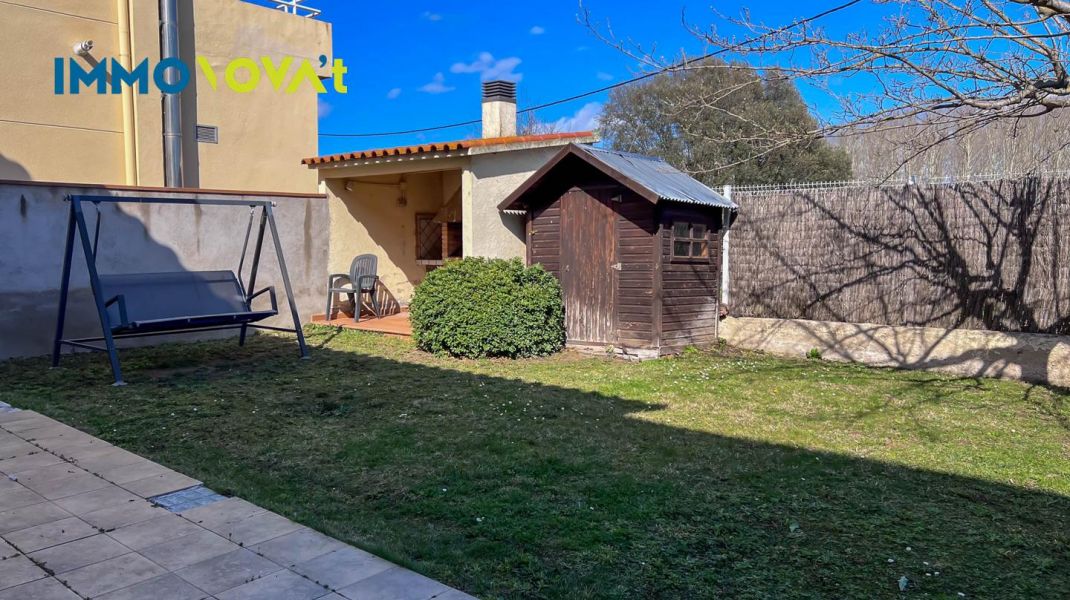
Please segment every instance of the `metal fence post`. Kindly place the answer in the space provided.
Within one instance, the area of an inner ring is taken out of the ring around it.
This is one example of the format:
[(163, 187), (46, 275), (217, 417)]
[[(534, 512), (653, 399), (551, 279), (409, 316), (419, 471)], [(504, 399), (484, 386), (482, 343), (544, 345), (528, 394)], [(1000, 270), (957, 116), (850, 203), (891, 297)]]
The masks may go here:
[[(730, 239), (730, 226), (731, 210), (723, 207), (722, 212), (723, 216), (722, 223), (723, 235), (722, 233), (721, 285), (721, 302), (722, 306), (727, 307), (729, 303), (730, 269), (729, 257)], [(731, 200), (732, 192), (732, 185), (725, 185), (723, 189), (723, 195), (726, 199)]]

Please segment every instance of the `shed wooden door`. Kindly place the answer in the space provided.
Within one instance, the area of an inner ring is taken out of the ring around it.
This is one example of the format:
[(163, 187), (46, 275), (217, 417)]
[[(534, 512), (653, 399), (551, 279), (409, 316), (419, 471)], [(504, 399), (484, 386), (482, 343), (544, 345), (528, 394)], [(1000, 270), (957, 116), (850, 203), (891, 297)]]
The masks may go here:
[(572, 189), (562, 199), (561, 236), (561, 277), (565, 308), (566, 331), (569, 342), (607, 344), (616, 342), (616, 271), (613, 266), (617, 263), (616, 214), (611, 203), (609, 190), (597, 190), (590, 193), (579, 189)]

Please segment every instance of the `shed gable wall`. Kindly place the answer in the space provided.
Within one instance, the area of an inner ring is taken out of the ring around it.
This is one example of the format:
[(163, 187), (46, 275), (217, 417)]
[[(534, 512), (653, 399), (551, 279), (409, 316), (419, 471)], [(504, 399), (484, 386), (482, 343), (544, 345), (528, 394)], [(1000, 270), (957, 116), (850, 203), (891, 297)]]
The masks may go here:
[[(603, 284), (615, 286), (617, 330), (611, 339), (603, 340), (607, 345), (642, 348), (656, 347), (656, 327), (655, 288), (661, 280), (656, 276), (659, 249), (655, 241), (658, 228), (656, 206), (580, 160), (548, 174), (545, 180), (533, 194), (527, 229), (529, 264), (540, 264), (561, 280), (561, 240), (562, 198), (570, 189), (578, 188), (593, 194), (603, 195), (608, 194), (614, 198), (612, 205), (616, 213), (615, 234), (609, 242), (616, 245), (608, 254), (615, 257), (620, 267), (613, 279)], [(598, 243), (593, 237), (590, 243)]]

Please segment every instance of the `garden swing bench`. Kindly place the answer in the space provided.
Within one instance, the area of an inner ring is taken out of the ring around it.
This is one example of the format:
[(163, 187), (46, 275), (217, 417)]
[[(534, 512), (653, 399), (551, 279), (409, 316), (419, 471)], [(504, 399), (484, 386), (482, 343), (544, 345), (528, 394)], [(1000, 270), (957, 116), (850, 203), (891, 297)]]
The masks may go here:
[[(240, 329), (239, 345), (244, 345), (248, 328), (296, 333), (301, 357), (307, 358), (308, 354), (272, 209), (274, 202), (267, 200), (121, 197), (72, 195), (66, 198), (70, 205), (64, 255), (57, 322), (52, 354), (52, 367), (58, 367), (62, 346), (107, 352), (116, 385), (124, 385), (115, 341), (121, 339), (183, 333)], [(99, 274), (96, 263), (101, 222), (100, 203), (125, 203), (249, 207), (250, 214), (237, 271), (189, 271), (145, 273)], [(103, 335), (96, 337), (67, 339), (63, 338), (76, 231), (86, 260), (91, 288)], [(269, 226), (273, 240), (278, 263), (294, 325), (292, 329), (264, 325), (257, 322), (278, 315), (277, 299), (273, 285), (254, 292), (265, 232)], [(257, 209), (260, 215), (250, 272), (246, 282), (241, 279)], [(98, 212), (92, 239), (82, 207), (85, 202), (92, 203)], [(270, 309), (252, 310), (252, 300), (266, 293), (270, 297)], [(93, 343), (104, 341), (103, 347)]]

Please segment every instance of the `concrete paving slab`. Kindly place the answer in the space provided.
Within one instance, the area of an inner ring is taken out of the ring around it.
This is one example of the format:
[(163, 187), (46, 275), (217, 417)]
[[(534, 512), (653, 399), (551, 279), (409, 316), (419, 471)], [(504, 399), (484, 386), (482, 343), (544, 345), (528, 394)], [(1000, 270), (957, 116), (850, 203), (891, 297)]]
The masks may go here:
[(8, 475), (17, 474), (21, 472), (59, 464), (64, 462), (62, 459), (55, 455), (46, 451), (36, 449), (32, 452), (0, 460), (0, 473)]
[(184, 536), (140, 550), (140, 554), (171, 571), (177, 570), (238, 549), (237, 545), (212, 532), (201, 530), (199, 532)]
[(253, 551), (266, 557), (279, 564), (289, 567), (346, 547), (343, 543), (308, 528), (303, 527), (295, 531), (272, 539), (252, 547)]
[(347, 546), (347, 547), (310, 560), (295, 566), (292, 569), (318, 583), (333, 589), (340, 589), (372, 576), (396, 567), (394, 564), (362, 550)]
[(141, 498), (116, 486), (107, 486), (100, 489), (56, 500), (55, 504), (74, 515), (80, 516), (111, 507), (128, 505), (144, 501)]
[(79, 539), (91, 536), (98, 533), (97, 529), (76, 517), (68, 518), (4, 534), (4, 539), (23, 553), (29, 553)]
[(7, 458), (12, 458), (35, 452), (41, 451), (41, 449), (34, 445), (26, 442), (20, 438), (13, 437), (0, 439), (0, 457)]
[(117, 541), (133, 550), (140, 550), (181, 537), (200, 532), (205, 530), (187, 520), (172, 514), (167, 514), (150, 520), (119, 528), (106, 534)]
[(166, 474), (173, 471), (153, 462), (145, 460), (134, 463), (116, 466), (105, 469), (94, 471), (97, 475), (113, 483), (120, 484), (124, 484), (151, 477)]
[(107, 487), (108, 482), (83, 471), (79, 472), (71, 472), (70, 476), (30, 483), (26, 483), (27, 487), (49, 500), (53, 500), (71, 496)]
[[(99, 600), (273, 600), (353, 600), (357, 598), (429, 598), (428, 591), (451, 600), (468, 600), (468, 596), (238, 498), (224, 498), (190, 478), (44, 417), (0, 407), (0, 446), (19, 454), (0, 454), (0, 467), (10, 469), (15, 476), (0, 478), (0, 600), (70, 600), (78, 597)], [(64, 453), (71, 453), (78, 462), (64, 462)], [(44, 450), (24, 440), (35, 438)]]
[(16, 549), (6, 542), (0, 539), (0, 560), (5, 560), (11, 558), (20, 554)]
[(92, 598), (142, 582), (164, 574), (166, 570), (139, 554), (130, 553), (67, 572), (58, 578), (83, 597)]
[(190, 584), (173, 574), (166, 574), (101, 596), (93, 600), (202, 600), (209, 599), (210, 595)]
[(103, 533), (69, 542), (31, 553), (28, 557), (57, 575), (132, 552), (131, 550)]
[(76, 465), (96, 474), (103, 470), (145, 461), (147, 460), (135, 454), (113, 446), (96, 449), (92, 452), (83, 453), (80, 457), (73, 459)]
[(31, 410), (16, 410), (18, 411), (6, 412), (0, 412), (0, 424), (3, 424), (4, 428), (10, 430), (9, 426), (14, 423), (20, 421), (37, 418), (42, 418), (43, 416), (36, 412)]
[(49, 577), (0, 591), (0, 600), (81, 600), (80, 597), (53, 577)]
[(239, 498), (232, 497), (216, 503), (181, 512), (181, 516), (207, 529), (214, 530), (222, 528), (225, 524), (240, 521), (256, 514), (266, 512), (265, 509)]
[(234, 542), (247, 546), (251, 546), (300, 529), (300, 525), (272, 512), (265, 511), (236, 522), (227, 524), (214, 530), (222, 536)]
[(200, 481), (181, 474), (168, 469), (163, 473), (122, 484), (121, 487), (144, 498), (149, 498), (199, 485)]
[(95, 511), (82, 515), (82, 519), (99, 529), (107, 531), (159, 517), (166, 515), (167, 511), (146, 502), (141, 501), (134, 503), (124, 503)]
[(451, 591), (451, 588), (431, 579), (399, 567), (395, 567), (338, 590), (339, 594), (350, 600), (380, 600), (386, 598), (393, 600), (429, 600), (438, 595)]
[(46, 501), (42, 496), (24, 487), (16, 487), (12, 489), (6, 489), (0, 492), (0, 512), (3, 512)]
[(47, 573), (26, 557), (21, 555), (6, 560), (0, 561), (0, 589), (5, 589), (13, 587), (29, 582), (46, 577)]
[(107, 482), (69, 463), (65, 463), (23, 472), (17, 476), (18, 482), (49, 500), (57, 499), (107, 487)]
[(43, 502), (6, 511), (0, 513), (0, 535), (34, 526), (67, 518), (73, 515), (50, 502)]
[(176, 571), (176, 575), (200, 589), (212, 594), (219, 593), (282, 570), (281, 566), (246, 549), (240, 549), (195, 564)]
[(219, 600), (315, 600), (331, 592), (289, 570), (283, 570), (278, 572), (220, 593), (216, 595)]

